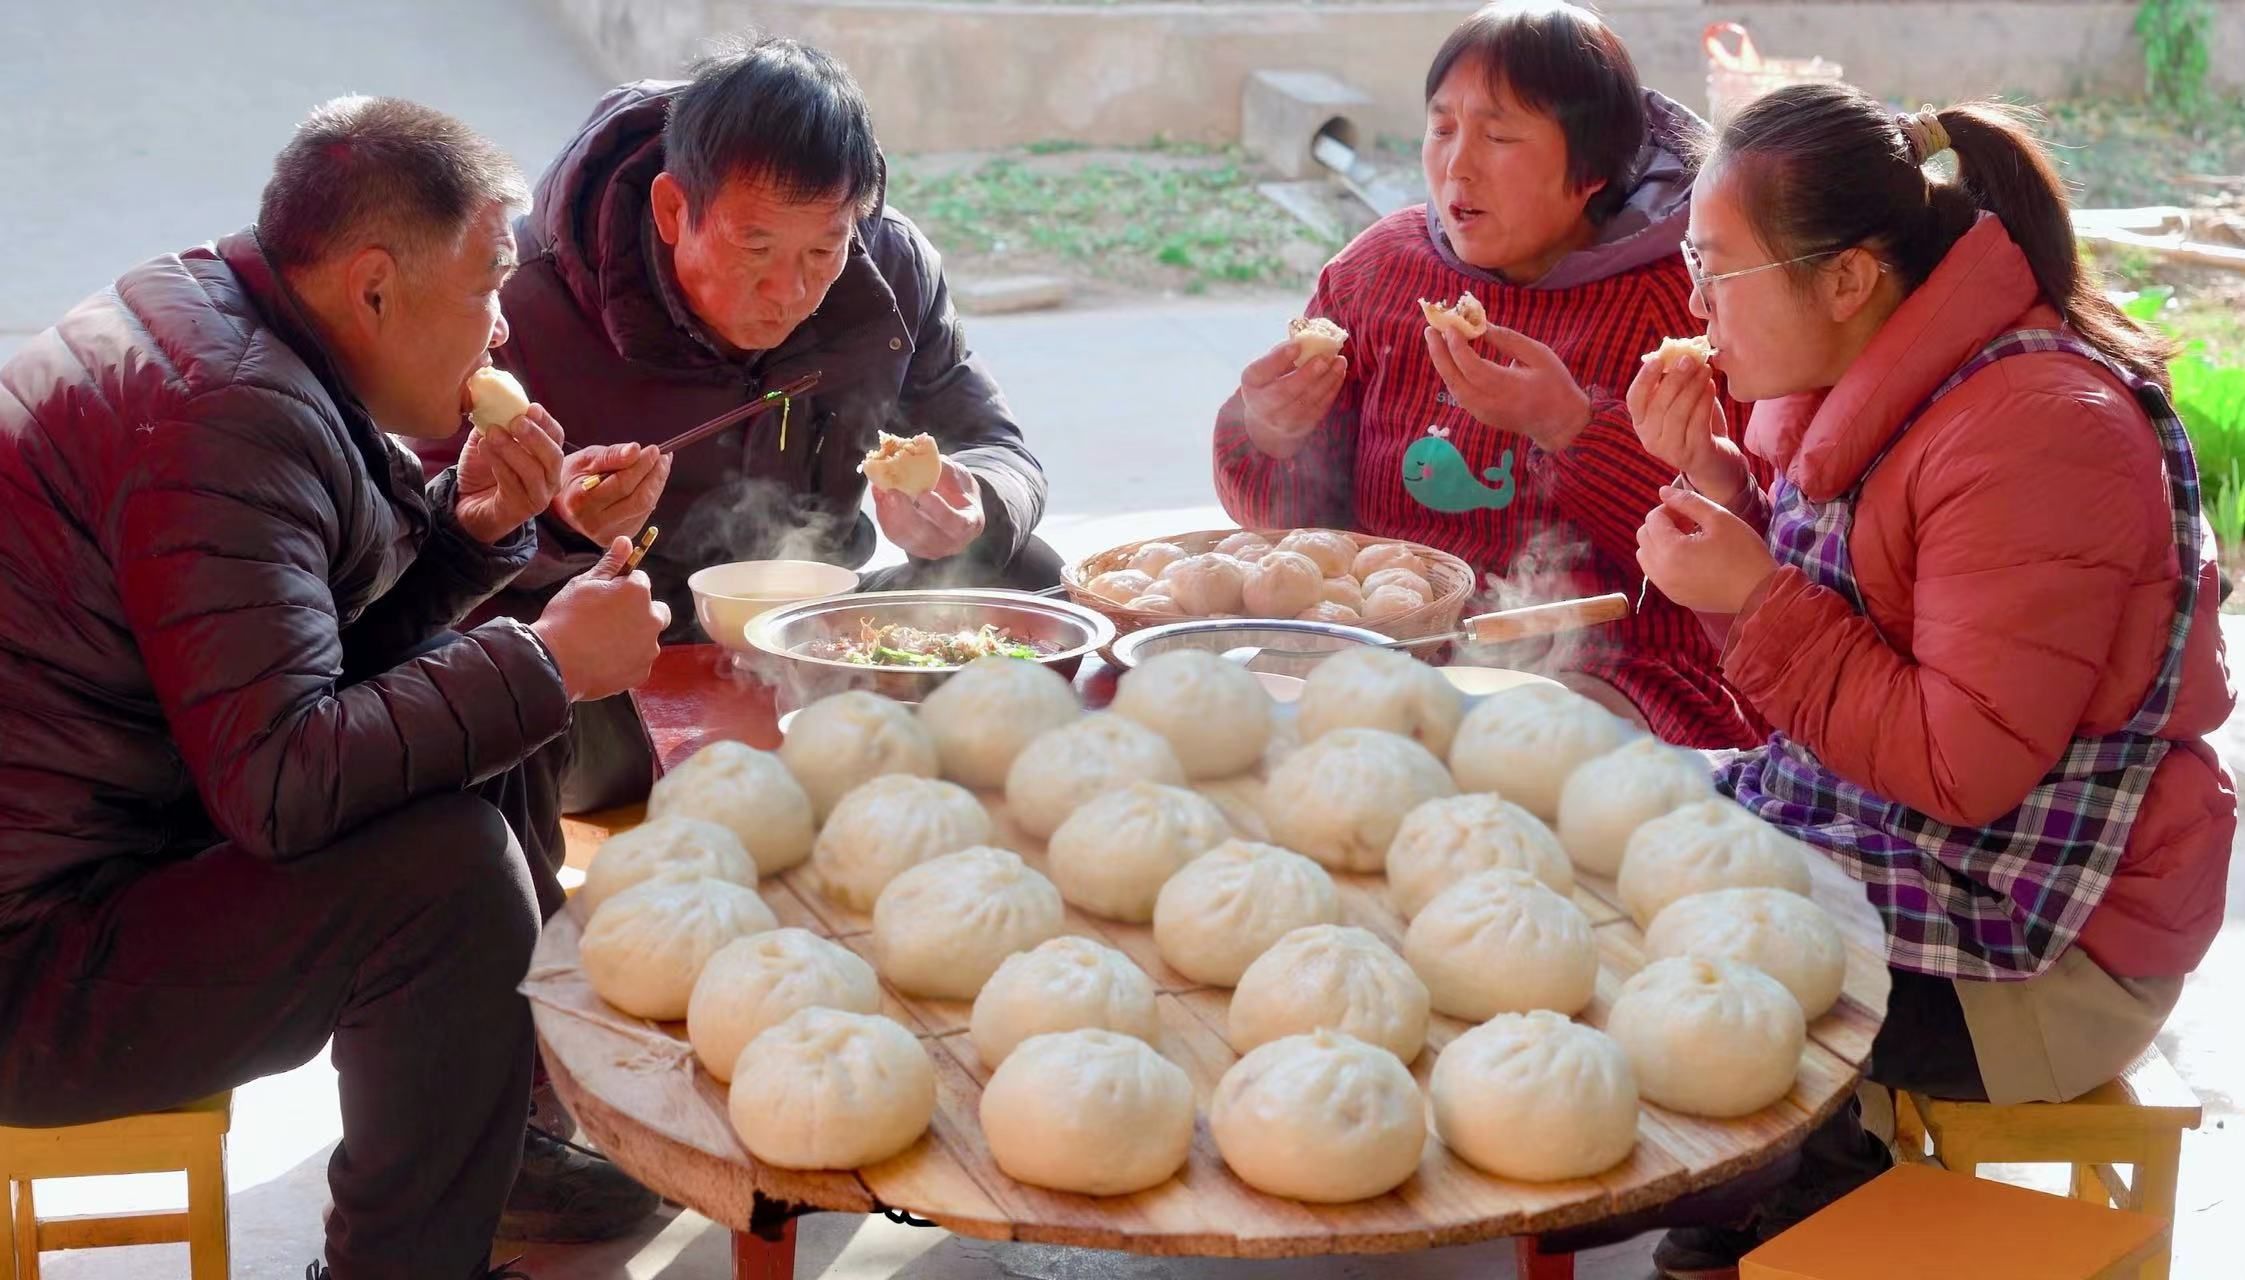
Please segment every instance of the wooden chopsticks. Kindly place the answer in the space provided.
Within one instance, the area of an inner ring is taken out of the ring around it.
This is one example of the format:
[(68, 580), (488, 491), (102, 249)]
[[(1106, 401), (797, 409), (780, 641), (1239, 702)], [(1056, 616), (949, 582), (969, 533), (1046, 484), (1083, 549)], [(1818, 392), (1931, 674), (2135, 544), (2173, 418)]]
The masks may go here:
[[(819, 384), (823, 373), (814, 371), (760, 397), (668, 439), (657, 446), (658, 453), (671, 454), (730, 427), (754, 418), (777, 406), (782, 412), (780, 447), (784, 450), (787, 415), (793, 399), (807, 394)], [(580, 480), (580, 487), (589, 491), (607, 478), (608, 472)]]

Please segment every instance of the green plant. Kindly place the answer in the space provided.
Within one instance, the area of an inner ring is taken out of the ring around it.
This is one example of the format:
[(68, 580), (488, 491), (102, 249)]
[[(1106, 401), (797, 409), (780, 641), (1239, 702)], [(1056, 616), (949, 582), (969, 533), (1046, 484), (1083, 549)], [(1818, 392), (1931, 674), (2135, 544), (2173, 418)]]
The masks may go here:
[(2210, 61), (2207, 34), (2213, 16), (2207, 0), (2141, 0), (2133, 28), (2143, 45), (2146, 65), (2146, 89), (2152, 100), (2170, 111), (2191, 112), (2204, 106), (2204, 84)]
[[(2198, 465), (2204, 510), (2223, 549), (2234, 552), (2245, 545), (2245, 366), (2221, 364), (2212, 359), (2204, 342), (2193, 342), (2169, 364), (2174, 406), (2188, 433)], [(2167, 287), (2147, 288), (2123, 305), (2124, 312), (2141, 323), (2166, 326), (2174, 291)]]
[(1198, 154), (1182, 143), (1130, 157), (1089, 157), (1081, 165), (1055, 166), (1003, 155), (962, 171), (922, 172), (906, 159), (892, 169), (890, 199), (950, 254), (1024, 254), (1100, 277), (1201, 292), (1213, 286), (1257, 284), (1301, 287), (1303, 244), (1328, 253), (1334, 248), (1259, 193), (1254, 178), (1226, 153)]

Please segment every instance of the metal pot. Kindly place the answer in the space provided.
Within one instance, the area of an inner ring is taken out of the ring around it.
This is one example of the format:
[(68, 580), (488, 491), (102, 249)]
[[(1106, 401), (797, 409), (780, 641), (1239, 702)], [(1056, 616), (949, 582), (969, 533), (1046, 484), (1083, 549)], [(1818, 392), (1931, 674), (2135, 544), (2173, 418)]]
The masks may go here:
[(936, 631), (971, 630), (993, 623), (1009, 634), (1054, 650), (1035, 661), (1072, 680), (1085, 657), (1114, 641), (1115, 627), (1103, 614), (1067, 601), (1002, 590), (938, 590), (864, 593), (805, 601), (763, 614), (748, 625), (746, 633), (751, 652), (743, 657), (750, 674), (774, 686), (777, 709), (783, 714), (840, 691), (865, 689), (914, 704), (957, 671), (957, 667), (872, 666), (813, 656), (802, 650), (815, 642), (853, 636), (864, 621), (876, 626), (898, 624)]

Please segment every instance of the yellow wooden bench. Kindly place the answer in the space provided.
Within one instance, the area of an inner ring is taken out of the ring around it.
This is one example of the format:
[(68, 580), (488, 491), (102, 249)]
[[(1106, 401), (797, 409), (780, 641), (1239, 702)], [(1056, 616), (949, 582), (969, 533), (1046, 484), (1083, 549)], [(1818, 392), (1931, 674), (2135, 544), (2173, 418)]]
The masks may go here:
[[(38, 1280), (41, 1251), (173, 1243), (188, 1244), (191, 1280), (227, 1280), (229, 1264), (224, 1148), (232, 1114), (230, 1091), (169, 1111), (63, 1128), (0, 1128), (0, 1188), (8, 1193), (0, 1208), (0, 1280)], [(34, 1180), (184, 1171), (189, 1187), (185, 1211), (76, 1216), (40, 1221), (35, 1211)]]
[[(2146, 1050), (2120, 1077), (2070, 1102), (2008, 1105), (1947, 1101), (1901, 1092), (1896, 1099), (1896, 1147), (1904, 1161), (1934, 1159), (1953, 1172), (1972, 1176), (1984, 1164), (2066, 1164), (2072, 1168), (2071, 1197), (2089, 1203), (2136, 1211), (2172, 1223), (2175, 1217), (2182, 1133), (2200, 1124), (2202, 1104), (2155, 1046)], [(2167, 1280), (2171, 1256), (2164, 1245), (2142, 1266), (2141, 1280)], [(2125, 1179), (2118, 1169), (2123, 1165), (2131, 1167)]]
[(2169, 1223), (2148, 1215), (2091, 1206), (1994, 1181), (1903, 1163), (1755, 1250), (1740, 1262), (1739, 1280), (2048, 1280), (2133, 1280), (2153, 1256), (2165, 1253), (2170, 1239)]

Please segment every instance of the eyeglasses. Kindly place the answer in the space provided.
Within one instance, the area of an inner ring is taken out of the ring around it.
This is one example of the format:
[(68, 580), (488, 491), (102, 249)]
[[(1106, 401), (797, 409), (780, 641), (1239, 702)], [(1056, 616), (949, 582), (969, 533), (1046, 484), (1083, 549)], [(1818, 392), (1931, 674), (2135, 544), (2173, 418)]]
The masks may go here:
[(1828, 250), (1712, 275), (1708, 274), (1696, 248), (1687, 240), (1682, 242), (1681, 249), (1695, 292), (1710, 316), (1716, 308), (1711, 286), (1719, 282), (1833, 256), (1846, 251), (1842, 249)]

